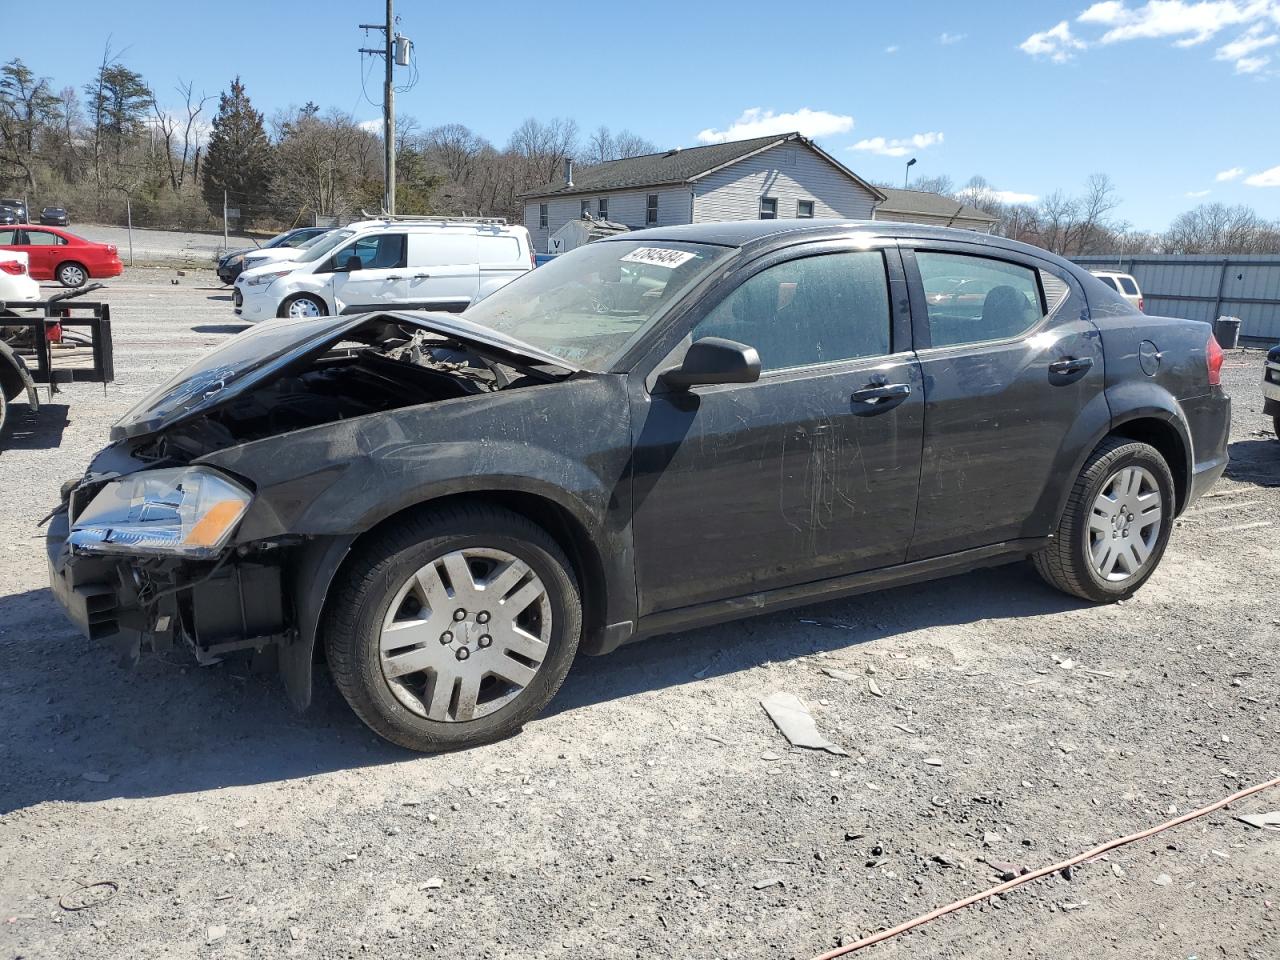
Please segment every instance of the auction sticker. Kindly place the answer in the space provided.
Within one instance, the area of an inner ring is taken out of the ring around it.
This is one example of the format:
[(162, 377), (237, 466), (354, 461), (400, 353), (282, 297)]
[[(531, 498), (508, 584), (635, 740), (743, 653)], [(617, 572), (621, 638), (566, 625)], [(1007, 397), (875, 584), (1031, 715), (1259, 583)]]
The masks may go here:
[(620, 258), (620, 262), (648, 264), (673, 269), (678, 267), (696, 257), (696, 253), (692, 252), (661, 248), (641, 247)]

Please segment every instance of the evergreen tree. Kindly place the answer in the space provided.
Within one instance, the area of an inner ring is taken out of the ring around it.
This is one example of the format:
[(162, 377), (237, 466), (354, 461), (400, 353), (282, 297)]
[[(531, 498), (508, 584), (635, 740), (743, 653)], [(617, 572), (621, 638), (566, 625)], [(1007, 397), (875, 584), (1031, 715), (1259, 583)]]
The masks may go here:
[(252, 220), (266, 211), (272, 168), (272, 148), (264, 128), (262, 114), (253, 108), (238, 75), (232, 82), (229, 92), (221, 95), (217, 114), (212, 123), (212, 130), (203, 165), (203, 196), (213, 214), (220, 217), (225, 189), (231, 206), (240, 208), (242, 221)]

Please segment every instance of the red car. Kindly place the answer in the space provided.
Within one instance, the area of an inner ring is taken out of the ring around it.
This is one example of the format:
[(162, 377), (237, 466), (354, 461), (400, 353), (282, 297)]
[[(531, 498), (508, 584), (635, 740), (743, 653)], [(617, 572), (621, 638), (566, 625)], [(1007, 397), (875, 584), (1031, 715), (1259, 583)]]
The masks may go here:
[(90, 278), (96, 279), (114, 277), (123, 273), (123, 265), (114, 245), (91, 242), (61, 229), (45, 226), (17, 225), (0, 228), (0, 248), (28, 253), (30, 277), (39, 280), (55, 279), (65, 287), (80, 287)]

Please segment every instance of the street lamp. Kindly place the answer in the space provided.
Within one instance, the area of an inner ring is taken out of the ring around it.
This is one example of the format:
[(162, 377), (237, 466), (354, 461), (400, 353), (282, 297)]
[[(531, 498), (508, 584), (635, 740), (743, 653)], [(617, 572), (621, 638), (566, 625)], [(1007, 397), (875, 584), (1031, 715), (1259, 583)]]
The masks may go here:
[(904, 172), (904, 189), (906, 189), (908, 184), (910, 169), (913, 165), (917, 163), (917, 158), (912, 158), (906, 162), (906, 168)]

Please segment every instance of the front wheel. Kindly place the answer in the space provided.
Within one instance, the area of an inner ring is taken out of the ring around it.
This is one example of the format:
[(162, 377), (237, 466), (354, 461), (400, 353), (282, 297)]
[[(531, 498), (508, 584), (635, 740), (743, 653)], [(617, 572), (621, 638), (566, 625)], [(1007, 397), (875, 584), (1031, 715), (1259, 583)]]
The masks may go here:
[(379, 735), (406, 748), (427, 752), (469, 747), (509, 736), (538, 714), (560, 687), (576, 653), (581, 631), (581, 601), (576, 579), (562, 550), (544, 530), (519, 514), (486, 505), (470, 505), (421, 510), (362, 545), (346, 565), (329, 603), (325, 639), (329, 667), (338, 688), (357, 715)]
[(328, 314), (327, 306), (323, 301), (308, 295), (297, 295), (290, 298), (283, 303), (278, 316), (298, 319), (322, 317)]
[(67, 262), (60, 265), (56, 272), (57, 279), (62, 286), (70, 288), (78, 288), (84, 285), (88, 277), (87, 270), (81, 264), (73, 262)]
[(1175, 490), (1169, 466), (1154, 446), (1116, 437), (1103, 443), (1090, 457), (1077, 478), (1052, 544), (1032, 557), (1037, 570), (1050, 585), (1070, 594), (1100, 603), (1127, 599), (1145, 583), (1160, 562), (1171, 531), (1175, 504)]

